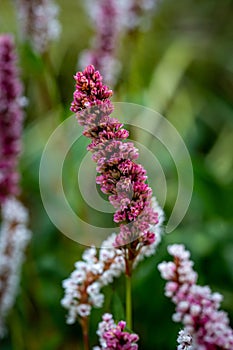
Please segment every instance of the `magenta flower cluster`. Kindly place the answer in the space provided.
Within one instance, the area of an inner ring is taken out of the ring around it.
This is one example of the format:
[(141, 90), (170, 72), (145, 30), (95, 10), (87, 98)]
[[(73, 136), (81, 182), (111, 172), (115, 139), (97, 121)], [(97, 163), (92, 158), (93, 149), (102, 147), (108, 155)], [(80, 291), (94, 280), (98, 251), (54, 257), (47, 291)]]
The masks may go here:
[(192, 269), (193, 263), (190, 259), (190, 253), (181, 245), (175, 244), (168, 247), (168, 253), (174, 257), (174, 262), (162, 262), (158, 267), (161, 273), (162, 277), (168, 281), (165, 288), (165, 292), (166, 296), (170, 297), (176, 306), (176, 312), (173, 316), (174, 321), (183, 323), (187, 332), (193, 337), (192, 350), (220, 350), (233, 349), (233, 331), (229, 325), (229, 320), (227, 314), (219, 309), (222, 296), (218, 293), (212, 293), (208, 286), (200, 286), (196, 284), (197, 278), (197, 273)]
[(101, 174), (96, 179), (97, 184), (99, 184), (102, 192), (109, 195), (109, 200), (116, 210), (114, 217), (114, 221), (120, 224), (120, 232), (116, 239), (116, 245), (121, 246), (137, 240), (134, 247), (139, 244), (140, 246), (152, 244), (156, 236), (149, 229), (150, 225), (158, 222), (158, 214), (152, 210), (152, 191), (146, 182), (147, 177), (145, 169), (141, 165), (134, 163), (138, 156), (138, 151), (131, 142), (124, 142), (128, 135), (128, 131), (122, 128), (124, 126), (117, 119), (109, 116), (113, 110), (113, 106), (109, 98), (112, 96), (112, 90), (102, 83), (102, 78), (99, 72), (95, 70), (94, 65), (89, 65), (83, 72), (79, 72), (75, 75), (76, 87), (74, 94), (74, 99), (71, 106), (71, 110), (77, 114), (77, 119), (80, 124), (84, 126), (84, 130), (83, 134), (91, 139), (91, 144), (87, 147), (93, 154), (93, 159), (97, 164), (97, 172)]
[(2, 202), (9, 196), (19, 194), (19, 186), (18, 188), (19, 177), (17, 169), (18, 165), (18, 159), (21, 149), (21, 136), (23, 116), (23, 112), (21, 106), (22, 86), (19, 78), (19, 74), (17, 66), (17, 60), (12, 35), (5, 34), (0, 36), (0, 118), (0, 202)]
[(126, 323), (125, 321), (121, 321), (116, 325), (111, 314), (106, 313), (102, 317), (102, 322), (99, 323), (97, 334), (99, 335), (99, 340), (102, 347), (94, 347), (94, 350), (101, 350), (105, 349), (112, 350), (137, 350), (138, 348), (137, 341), (138, 343), (139, 338), (137, 334), (125, 331)]

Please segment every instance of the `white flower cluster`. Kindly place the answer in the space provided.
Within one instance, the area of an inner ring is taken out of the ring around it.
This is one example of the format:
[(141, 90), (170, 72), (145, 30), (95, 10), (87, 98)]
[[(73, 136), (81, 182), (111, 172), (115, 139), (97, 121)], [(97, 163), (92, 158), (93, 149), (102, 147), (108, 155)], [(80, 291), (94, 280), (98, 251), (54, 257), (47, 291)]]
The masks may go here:
[[(61, 302), (62, 306), (68, 309), (67, 323), (72, 324), (76, 321), (77, 317), (85, 317), (89, 315), (93, 306), (99, 308), (103, 306), (104, 296), (100, 291), (102, 287), (113, 282), (113, 279), (120, 276), (125, 270), (125, 262), (124, 251), (114, 247), (116, 235), (114, 232), (110, 237), (103, 242), (99, 251), (99, 257), (97, 257), (97, 249), (92, 247), (84, 251), (82, 258), (83, 260), (75, 263), (75, 270), (71, 273), (70, 277), (64, 280), (62, 285), (65, 290), (65, 295)], [(154, 254), (158, 245), (161, 241), (162, 227), (164, 220), (164, 212), (159, 206), (155, 197), (153, 197), (152, 202), (153, 209), (158, 213), (158, 223), (150, 227), (150, 230), (155, 233), (156, 237), (155, 241), (152, 245), (142, 247), (135, 261), (134, 268), (144, 257), (148, 257)]]
[(177, 341), (179, 345), (178, 344), (177, 350), (191, 350), (193, 349), (192, 344), (192, 338), (190, 334), (188, 333), (186, 329), (179, 331)]
[(120, 249), (113, 248), (113, 244), (116, 235), (112, 234), (107, 240), (103, 242), (99, 253), (99, 257), (97, 257), (97, 248), (92, 247), (83, 252), (83, 261), (79, 261), (75, 263), (75, 269), (71, 274), (69, 278), (63, 281), (63, 287), (65, 290), (65, 295), (61, 302), (62, 306), (68, 309), (67, 323), (72, 324), (75, 322), (78, 316), (85, 317), (89, 315), (92, 307), (102, 307), (104, 299), (104, 295), (100, 291), (102, 287), (112, 282), (114, 278), (119, 276), (125, 270), (125, 264), (123, 255)]
[(43, 53), (47, 50), (49, 42), (58, 39), (61, 31), (61, 27), (59, 22), (57, 18), (59, 13), (59, 8), (57, 4), (55, 4), (53, 0), (16, 0), (16, 5), (18, 17), (23, 39), (29, 39), (34, 50), (39, 53)]
[(16, 295), (20, 277), (20, 271), (24, 256), (24, 251), (27, 244), (31, 237), (31, 233), (26, 226), (28, 222), (28, 212), (19, 201), (12, 197), (6, 200), (2, 206), (2, 221), (0, 237), (0, 337), (4, 336), (5, 331), (4, 320), (13, 305)]

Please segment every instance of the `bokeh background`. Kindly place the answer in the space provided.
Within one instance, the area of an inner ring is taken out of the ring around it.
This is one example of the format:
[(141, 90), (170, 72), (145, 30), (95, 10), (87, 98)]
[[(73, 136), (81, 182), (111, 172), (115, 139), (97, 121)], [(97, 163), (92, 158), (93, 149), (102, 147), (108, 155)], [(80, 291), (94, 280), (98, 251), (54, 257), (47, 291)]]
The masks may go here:
[[(222, 293), (224, 297), (222, 308), (228, 312), (233, 323), (233, 243), (232, 232), (233, 184), (233, 44), (233, 2), (229, 0), (179, 1), (161, 0), (150, 19), (150, 24), (146, 30), (137, 29), (126, 33), (122, 36), (116, 52), (121, 68), (114, 90), (114, 101), (134, 102), (151, 108), (163, 114), (176, 128), (184, 140), (192, 160), (194, 175), (194, 185), (192, 199), (185, 218), (175, 231), (164, 236), (155, 256), (147, 259), (138, 266), (133, 279), (134, 331), (140, 334), (140, 348), (145, 350), (164, 349), (175, 349), (177, 333), (181, 326), (172, 322), (171, 318), (174, 308), (170, 301), (163, 294), (164, 282), (157, 271), (157, 264), (167, 258), (166, 248), (169, 243), (184, 243), (191, 252), (201, 285), (208, 284), (215, 291)], [(22, 190), (22, 199), (30, 211), (30, 226), (33, 233), (32, 240), (27, 250), (18, 297), (7, 321), (9, 331), (7, 337), (0, 342), (1, 350), (63, 350), (82, 349), (81, 330), (78, 324), (68, 326), (65, 322), (66, 311), (59, 305), (63, 294), (61, 283), (72, 271), (74, 262), (79, 259), (85, 247), (70, 240), (56, 229), (47, 216), (41, 200), (39, 186), (39, 165), (43, 149), (51, 133), (63, 120), (70, 116), (69, 108), (74, 88), (73, 75), (76, 71), (78, 58), (82, 50), (88, 48), (94, 29), (81, 1), (75, 0), (58, 1), (60, 8), (61, 36), (58, 42), (53, 43), (45, 55), (38, 55), (20, 39), (14, 4), (9, 0), (0, 0), (0, 32), (10, 32), (15, 35), (20, 59), (20, 67), (25, 88), (25, 94), (29, 102), (25, 112), (24, 147), (20, 165)], [(93, 310), (90, 329), (92, 345), (97, 344), (96, 327), (104, 311), (112, 311), (116, 318), (121, 317), (124, 300), (124, 277), (105, 288), (106, 300), (103, 309)], [(65, 167), (64, 183), (70, 203), (80, 209), (84, 218), (99, 216), (81, 198), (76, 182), (76, 170), (72, 167), (83, 155), (79, 147), (72, 147), (71, 160)], [(177, 176), (174, 163), (159, 147), (155, 149), (146, 135), (142, 135), (146, 146), (152, 150), (159, 160), (167, 180), (167, 196), (164, 209), (167, 217), (171, 214), (177, 193)], [(155, 195), (160, 198), (160, 189), (156, 189), (156, 179), (155, 175)], [(136, 137), (140, 142), (140, 132)], [(103, 213), (103, 222), (107, 222)]]

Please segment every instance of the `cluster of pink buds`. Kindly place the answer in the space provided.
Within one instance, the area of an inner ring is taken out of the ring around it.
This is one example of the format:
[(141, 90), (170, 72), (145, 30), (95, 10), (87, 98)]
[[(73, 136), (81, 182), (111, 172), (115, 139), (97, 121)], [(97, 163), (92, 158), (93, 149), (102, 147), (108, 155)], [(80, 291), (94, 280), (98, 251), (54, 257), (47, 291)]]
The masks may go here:
[(73, 95), (74, 99), (71, 105), (71, 110), (76, 113), (78, 122), (85, 127), (83, 134), (91, 139), (91, 144), (87, 147), (93, 154), (92, 158), (97, 164), (97, 172), (101, 174), (95, 179), (102, 192), (109, 195), (109, 200), (116, 210), (114, 217), (114, 221), (120, 224), (120, 232), (117, 236), (115, 242), (115, 246), (123, 246), (128, 245), (126, 260), (129, 264), (126, 268), (126, 273), (129, 274), (133, 263), (143, 246), (153, 244), (155, 240), (155, 234), (150, 231), (150, 225), (155, 225), (158, 221), (158, 213), (153, 210), (152, 201), (152, 191), (146, 182), (147, 178), (145, 169), (134, 161), (138, 158), (138, 151), (131, 142), (125, 142), (128, 133), (117, 119), (109, 117), (113, 109), (113, 105), (109, 99), (112, 95), (112, 90), (102, 83), (102, 77), (99, 72), (95, 70), (94, 65), (86, 66), (84, 72), (79, 72), (75, 75), (76, 89)]
[(59, 22), (57, 18), (59, 12), (59, 8), (57, 4), (52, 0), (16, 0), (16, 6), (19, 23), (20, 28), (23, 40), (28, 40), (33, 48), (36, 52), (41, 53), (47, 51), (49, 43), (59, 38), (61, 28)]
[(94, 347), (93, 350), (102, 350), (106, 349), (111, 350), (137, 350), (139, 346), (135, 343), (137, 343), (139, 339), (138, 335), (134, 333), (130, 333), (124, 330), (126, 326), (126, 321), (121, 321), (116, 325), (111, 314), (106, 313), (102, 317), (102, 322), (100, 322), (98, 327), (97, 334), (99, 337), (100, 347), (98, 346)]
[(176, 322), (182, 322), (187, 332), (193, 337), (192, 350), (222, 350), (233, 349), (233, 331), (229, 325), (229, 320), (227, 314), (219, 309), (222, 296), (218, 293), (212, 293), (208, 286), (200, 286), (196, 284), (197, 278), (197, 273), (192, 269), (193, 263), (190, 259), (190, 253), (181, 245), (175, 244), (168, 247), (169, 254), (174, 257), (174, 262), (162, 262), (158, 267), (163, 278), (168, 281), (165, 288), (165, 295), (171, 298), (176, 306), (176, 311), (172, 318)]

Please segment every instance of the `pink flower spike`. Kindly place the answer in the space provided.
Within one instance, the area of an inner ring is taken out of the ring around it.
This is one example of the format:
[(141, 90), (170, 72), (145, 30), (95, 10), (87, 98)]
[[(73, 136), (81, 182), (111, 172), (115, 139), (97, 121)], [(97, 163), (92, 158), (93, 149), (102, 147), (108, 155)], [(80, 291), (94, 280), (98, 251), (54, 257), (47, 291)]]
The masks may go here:
[(21, 138), (23, 118), (22, 99), (22, 85), (19, 77), (19, 73), (17, 65), (17, 59), (13, 37), (7, 34), (5, 34), (0, 36), (0, 114), (0, 204), (9, 196), (19, 195), (19, 183), (18, 160), (21, 150)]
[(154, 232), (150, 232), (150, 226), (158, 224), (158, 213), (153, 209), (152, 200), (152, 190), (146, 182), (147, 178), (145, 169), (140, 165), (136, 164), (135, 161), (138, 157), (138, 151), (132, 142), (126, 142), (129, 133), (117, 119), (110, 116), (113, 110), (113, 106), (109, 98), (114, 94), (103, 82), (102, 77), (98, 70), (97, 72), (92, 64), (85, 68), (83, 72), (77, 72), (75, 76), (76, 85), (76, 89), (74, 93), (74, 99), (71, 105), (71, 110), (76, 113), (77, 119), (80, 125), (84, 126), (84, 135), (92, 140), (88, 148), (93, 154), (92, 158), (97, 164), (96, 170), (99, 174), (96, 179), (97, 184), (99, 184), (102, 192), (109, 195), (109, 200), (116, 210), (114, 217), (114, 221), (120, 224), (120, 232), (115, 242), (116, 246), (123, 246), (137, 240), (139, 244), (133, 244), (137, 247), (130, 259), (135, 260), (142, 247), (154, 244), (155, 240)]
[(24, 41), (28, 41), (31, 45), (34, 51), (41, 54), (47, 51), (49, 47), (50, 42), (57, 40), (59, 38), (61, 30), (61, 26), (58, 19), (59, 10), (59, 6), (57, 5), (55, 0), (15, 0), (16, 7), (19, 25), (22, 37)]
[[(193, 269), (193, 263), (190, 259), (190, 252), (186, 250), (183, 245), (175, 244), (168, 247), (168, 251), (174, 258), (174, 262), (162, 262), (158, 267), (163, 278), (168, 281), (165, 287), (165, 295), (171, 298), (176, 307), (176, 311), (173, 315), (173, 321), (182, 323), (185, 328), (185, 332), (181, 331), (178, 338), (178, 350), (190, 349), (195, 350), (203, 349), (210, 350), (215, 350), (219, 349), (224, 350), (233, 349), (233, 331), (229, 324), (229, 320), (227, 314), (219, 310), (222, 297), (219, 293), (212, 293), (208, 286), (203, 287), (196, 284), (197, 278), (197, 274)], [(192, 346), (191, 344), (192, 337)]]

